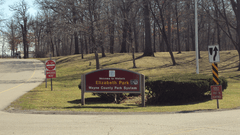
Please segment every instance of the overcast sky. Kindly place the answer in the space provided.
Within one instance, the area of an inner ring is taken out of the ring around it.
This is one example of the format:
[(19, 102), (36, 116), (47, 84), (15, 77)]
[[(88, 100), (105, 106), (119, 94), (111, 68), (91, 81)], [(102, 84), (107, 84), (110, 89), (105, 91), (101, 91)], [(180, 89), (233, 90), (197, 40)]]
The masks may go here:
[[(13, 5), (21, 2), (23, 0), (3, 0), (5, 1), (3, 5), (0, 5), (0, 9), (2, 10), (0, 10), (3, 16), (3, 18), (8, 19), (12, 17), (14, 13), (12, 12), (14, 11), (10, 11), (9, 8), (10, 5)], [(37, 12), (37, 6), (34, 5), (34, 1), (36, 0), (25, 0), (25, 1), (28, 5), (30, 7), (28, 12), (32, 15), (35, 15)]]

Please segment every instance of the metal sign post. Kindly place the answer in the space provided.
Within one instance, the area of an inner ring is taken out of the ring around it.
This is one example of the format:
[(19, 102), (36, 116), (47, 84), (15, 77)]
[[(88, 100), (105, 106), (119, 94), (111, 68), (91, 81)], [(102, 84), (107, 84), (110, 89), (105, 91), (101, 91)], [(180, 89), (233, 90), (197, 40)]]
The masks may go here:
[[(52, 77), (51, 79), (51, 92), (52, 90)], [(50, 60), (52, 60), (51, 57), (51, 53), (50, 56)]]
[[(47, 77), (45, 78), (45, 88), (47, 88)], [(46, 65), (45, 65), (45, 75), (46, 75)], [(45, 63), (46, 64), (46, 63)]]
[(197, 11), (197, 0), (195, 0), (195, 45), (196, 59), (196, 74), (199, 74), (199, 59), (198, 44), (198, 26)]

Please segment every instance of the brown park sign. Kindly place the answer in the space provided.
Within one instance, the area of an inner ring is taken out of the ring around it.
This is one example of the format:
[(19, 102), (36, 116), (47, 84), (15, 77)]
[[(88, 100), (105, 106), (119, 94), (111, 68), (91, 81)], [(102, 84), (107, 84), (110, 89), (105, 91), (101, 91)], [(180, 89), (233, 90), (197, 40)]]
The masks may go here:
[[(112, 68), (108, 69), (104, 69), (98, 70), (91, 72), (82, 75), (82, 102), (83, 106), (85, 104), (84, 97), (84, 92), (106, 93), (142, 93), (142, 98), (143, 102), (144, 102), (145, 88), (145, 82), (144, 75), (128, 70), (115, 68)], [(145, 103), (142, 104), (144, 104), (145, 107)]]

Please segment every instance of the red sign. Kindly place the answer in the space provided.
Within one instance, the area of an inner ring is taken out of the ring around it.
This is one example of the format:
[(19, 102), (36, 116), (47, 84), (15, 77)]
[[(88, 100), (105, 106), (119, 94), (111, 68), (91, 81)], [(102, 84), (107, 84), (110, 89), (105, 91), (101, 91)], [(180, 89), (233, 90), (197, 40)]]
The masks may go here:
[(46, 78), (56, 78), (56, 71), (54, 70), (50, 70), (52, 71), (46, 71)]
[(222, 99), (222, 86), (220, 85), (212, 85), (211, 88), (211, 98), (214, 99)]
[(97, 70), (89, 73), (85, 75), (85, 82), (86, 92), (103, 92), (110, 93), (108, 92), (117, 93), (122, 93), (126, 92), (127, 94), (128, 92), (130, 93), (134, 92), (135, 93), (141, 92), (140, 87), (140, 76), (141, 74), (131, 71), (127, 70), (117, 69), (113, 68), (115, 69), (107, 69)]
[(47, 63), (45, 64), (46, 66), (46, 78), (56, 78), (56, 65), (55, 60), (48, 60), (44, 63)]
[(50, 60), (46, 61), (46, 69), (50, 70), (54, 70), (56, 66), (56, 65), (54, 60)]

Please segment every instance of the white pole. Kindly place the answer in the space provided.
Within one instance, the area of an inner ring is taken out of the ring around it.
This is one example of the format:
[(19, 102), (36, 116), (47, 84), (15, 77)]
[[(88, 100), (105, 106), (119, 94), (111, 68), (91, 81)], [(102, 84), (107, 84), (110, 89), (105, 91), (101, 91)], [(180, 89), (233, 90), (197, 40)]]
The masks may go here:
[(199, 59), (198, 55), (199, 57), (198, 50), (198, 26), (197, 11), (197, 0), (195, 0), (195, 44), (196, 58), (196, 73), (199, 74), (199, 62), (198, 57)]
[(5, 41), (4, 38), (4, 34), (2, 34), (3, 39), (2, 48), (2, 59), (3, 57), (4, 49), (4, 45)]
[(3, 57), (3, 44), (2, 46), (2, 59)]

